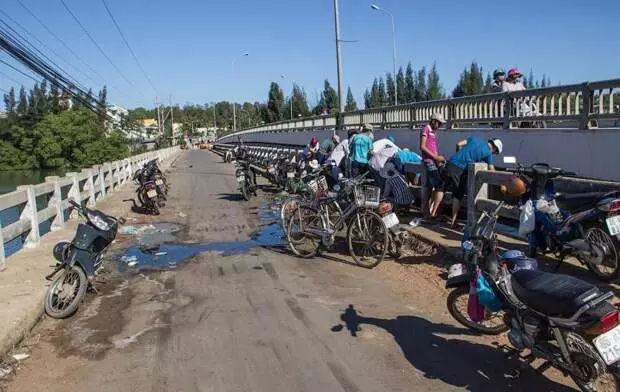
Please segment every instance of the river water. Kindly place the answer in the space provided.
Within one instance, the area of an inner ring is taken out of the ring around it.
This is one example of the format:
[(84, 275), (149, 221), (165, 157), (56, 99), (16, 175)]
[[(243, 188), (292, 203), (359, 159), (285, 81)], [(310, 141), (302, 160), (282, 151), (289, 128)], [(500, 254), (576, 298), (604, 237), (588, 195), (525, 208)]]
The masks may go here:
[[(0, 171), (0, 195), (14, 191), (19, 185), (35, 185), (44, 182), (46, 176), (52, 176), (56, 175), (60, 176), (64, 175), (64, 170), (20, 170), (18, 171)], [(18, 220), (20, 215), (20, 208), (14, 207), (0, 211), (0, 226), (3, 227), (7, 226)], [(23, 244), (23, 237), (18, 237), (10, 241), (4, 243), (5, 253), (7, 257), (22, 248)], [(50, 222), (41, 222), (39, 229), (41, 234), (46, 233), (50, 228)], [(37, 204), (42, 203), (42, 200), (37, 200)]]

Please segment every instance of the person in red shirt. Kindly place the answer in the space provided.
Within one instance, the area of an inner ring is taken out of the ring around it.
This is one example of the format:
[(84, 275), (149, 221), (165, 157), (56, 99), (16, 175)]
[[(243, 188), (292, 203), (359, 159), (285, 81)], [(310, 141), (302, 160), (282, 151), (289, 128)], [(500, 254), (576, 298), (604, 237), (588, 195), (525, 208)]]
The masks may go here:
[(431, 117), (430, 122), (420, 131), (420, 151), (421, 149), (426, 179), (426, 184), (421, 184), (425, 189), (424, 196), (422, 200), (422, 212), (425, 217), (432, 217), (436, 216), (437, 210), (435, 206), (439, 200), (443, 197), (443, 188), (439, 168), (445, 163), (446, 159), (439, 154), (439, 149), (436, 131), (446, 122), (443, 116), (438, 113), (434, 113)]

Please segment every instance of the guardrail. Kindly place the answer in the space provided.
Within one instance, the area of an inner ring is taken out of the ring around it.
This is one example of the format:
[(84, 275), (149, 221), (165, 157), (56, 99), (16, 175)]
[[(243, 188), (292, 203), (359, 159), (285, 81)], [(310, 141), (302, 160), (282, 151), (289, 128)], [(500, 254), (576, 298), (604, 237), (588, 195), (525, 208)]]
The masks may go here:
[(9, 224), (0, 225), (0, 271), (4, 268), (6, 263), (5, 250), (5, 244), (19, 237), (23, 237), (23, 246), (28, 248), (38, 246), (42, 234), (39, 226), (47, 221), (51, 222), (50, 231), (64, 228), (66, 223), (70, 218), (68, 211), (69, 205), (68, 200), (72, 198), (79, 203), (86, 201), (88, 205), (92, 206), (108, 194), (112, 193), (131, 180), (133, 173), (151, 159), (159, 158), (165, 167), (169, 166), (171, 160), (180, 150), (177, 146), (141, 154), (125, 159), (93, 166), (78, 172), (70, 172), (64, 177), (53, 176), (45, 178), (45, 182), (40, 184), (18, 186), (17, 190), (0, 196), (0, 211), (15, 208), (19, 210), (19, 216), (17, 220)]
[[(416, 128), (427, 122), (434, 112), (441, 113), (447, 119), (447, 128), (455, 128), (485, 125), (507, 129), (518, 127), (524, 123), (536, 127), (545, 126), (549, 123), (559, 123), (570, 124), (568, 128), (585, 129), (600, 127), (620, 127), (620, 79), (609, 80), (527, 90), (470, 96), (433, 101), (419, 102), (348, 112), (338, 115), (315, 116), (273, 123), (247, 129), (222, 137), (227, 138), (257, 132), (275, 132), (306, 129), (345, 129), (356, 128), (365, 123), (369, 123), (378, 128)], [(602, 124), (602, 120), (613, 120)]]

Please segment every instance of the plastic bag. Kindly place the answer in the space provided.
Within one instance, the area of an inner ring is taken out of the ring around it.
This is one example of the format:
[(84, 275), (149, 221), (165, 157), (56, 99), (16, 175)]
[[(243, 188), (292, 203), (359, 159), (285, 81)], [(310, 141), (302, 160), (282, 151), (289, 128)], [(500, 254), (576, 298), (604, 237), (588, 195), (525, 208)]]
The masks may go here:
[(487, 280), (483, 274), (478, 274), (476, 281), (476, 296), (478, 297), (478, 301), (485, 307), (491, 311), (496, 312), (500, 310), (502, 305), (501, 301), (495, 293), (493, 289), (489, 284)]
[(519, 225), (519, 236), (525, 236), (535, 230), (535, 213), (533, 203), (531, 200), (527, 200), (527, 201), (521, 208), (520, 218)]
[(477, 279), (473, 278), (470, 283), (470, 288), (468, 300), (468, 314), (470, 318), (473, 322), (479, 322), (485, 319), (485, 308), (480, 302), (476, 292), (476, 283)]

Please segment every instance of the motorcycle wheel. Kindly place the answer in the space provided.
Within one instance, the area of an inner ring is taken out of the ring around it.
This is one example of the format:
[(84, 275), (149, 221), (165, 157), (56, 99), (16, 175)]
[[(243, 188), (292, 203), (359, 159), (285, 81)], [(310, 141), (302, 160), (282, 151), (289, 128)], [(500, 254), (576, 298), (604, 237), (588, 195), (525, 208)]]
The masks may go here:
[(620, 247), (616, 239), (609, 235), (605, 227), (599, 222), (588, 227), (585, 233), (585, 239), (591, 242), (593, 245), (598, 247), (604, 251), (605, 257), (603, 263), (599, 265), (590, 263), (587, 263), (588, 268), (601, 280), (609, 282), (617, 278), (619, 273), (620, 265), (620, 259), (618, 255), (618, 250)]
[(505, 323), (502, 313), (487, 313), (487, 317), (483, 321), (479, 322), (472, 321), (469, 316), (467, 311), (469, 296), (469, 285), (459, 286), (450, 292), (447, 299), (447, 307), (450, 314), (457, 322), (471, 330), (487, 335), (498, 335), (507, 331), (509, 328)]
[(388, 252), (389, 256), (393, 258), (394, 259), (398, 259), (402, 256), (402, 252), (401, 250), (394, 239), (392, 234), (390, 234), (389, 237), (389, 241)]
[(145, 206), (146, 205), (144, 195), (142, 195), (146, 192), (142, 189), (139, 189), (137, 192), (137, 196), (141, 206)]
[(87, 291), (88, 285), (88, 281), (85, 273), (79, 266), (75, 265), (73, 267), (64, 269), (52, 282), (49, 287), (46, 294), (44, 306), (46, 314), (53, 318), (60, 319), (69, 317), (76, 312)]
[(565, 335), (567, 346), (572, 360), (579, 370), (581, 374), (570, 374), (571, 377), (583, 392), (615, 392), (619, 390), (620, 384), (618, 380), (609, 369), (594, 347), (578, 334), (570, 332)]
[(240, 184), (240, 190), (244, 199), (247, 201), (249, 201), (251, 196), (250, 197), (249, 186), (247, 180)]
[(360, 211), (352, 217), (347, 232), (347, 237), (350, 254), (357, 265), (367, 268), (373, 268), (382, 262), (388, 249), (389, 241), (388, 230), (379, 215), (369, 210)]

